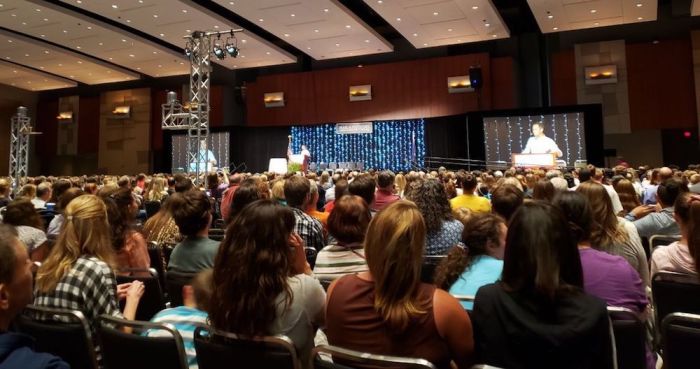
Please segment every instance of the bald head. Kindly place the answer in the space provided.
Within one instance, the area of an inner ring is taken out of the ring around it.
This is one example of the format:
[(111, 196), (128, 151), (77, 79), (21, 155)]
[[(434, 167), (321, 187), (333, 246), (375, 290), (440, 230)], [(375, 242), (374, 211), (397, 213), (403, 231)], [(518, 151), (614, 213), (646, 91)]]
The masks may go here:
[(673, 172), (670, 168), (666, 167), (663, 167), (659, 169), (659, 180), (662, 182), (672, 177), (673, 176)]

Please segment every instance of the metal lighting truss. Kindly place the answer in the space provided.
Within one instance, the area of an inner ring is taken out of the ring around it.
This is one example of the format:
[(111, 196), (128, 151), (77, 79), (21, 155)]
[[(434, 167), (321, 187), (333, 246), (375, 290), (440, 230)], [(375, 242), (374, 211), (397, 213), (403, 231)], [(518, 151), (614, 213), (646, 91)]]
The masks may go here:
[(20, 187), (20, 182), (27, 177), (29, 161), (30, 136), (39, 132), (33, 132), (30, 119), (27, 115), (27, 107), (19, 106), (15, 115), (11, 119), (10, 146), (9, 175), (12, 181), (12, 187), (15, 195)]
[(186, 166), (188, 175), (194, 175), (196, 185), (203, 184), (203, 178), (207, 168), (202, 168), (200, 164), (206, 162), (206, 158), (201, 161), (200, 155), (206, 155), (208, 149), (199, 146), (202, 141), (206, 142), (209, 132), (209, 112), (210, 108), (209, 101), (210, 92), (212, 37), (220, 38), (221, 35), (242, 32), (242, 28), (228, 31), (211, 32), (196, 31), (185, 37), (188, 41), (186, 49), (191, 63), (190, 76), (189, 107), (185, 107), (177, 101), (177, 94), (172, 91), (168, 93), (167, 103), (162, 105), (162, 130), (187, 130), (187, 162)]

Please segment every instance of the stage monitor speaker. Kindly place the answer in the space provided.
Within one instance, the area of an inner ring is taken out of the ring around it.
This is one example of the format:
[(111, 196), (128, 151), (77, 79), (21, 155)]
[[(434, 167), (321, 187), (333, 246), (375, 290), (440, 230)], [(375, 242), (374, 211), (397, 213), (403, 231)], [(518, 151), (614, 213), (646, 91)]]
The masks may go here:
[(469, 70), (469, 76), (471, 87), (474, 89), (479, 89), (481, 88), (483, 84), (482, 75), (482, 71), (480, 67), (470, 67)]

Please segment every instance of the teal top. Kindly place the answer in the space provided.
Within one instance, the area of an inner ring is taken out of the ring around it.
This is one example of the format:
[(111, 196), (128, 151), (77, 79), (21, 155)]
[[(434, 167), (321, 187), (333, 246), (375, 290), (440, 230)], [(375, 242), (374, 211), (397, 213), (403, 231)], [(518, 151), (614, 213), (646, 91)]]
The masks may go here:
[(168, 271), (187, 273), (196, 273), (208, 268), (213, 268), (214, 260), (219, 248), (219, 241), (215, 241), (208, 238), (200, 237), (187, 237), (174, 247), (168, 265)]
[[(475, 296), (479, 288), (484, 285), (494, 283), (500, 279), (503, 267), (503, 261), (488, 255), (480, 255), (475, 258), (470, 265), (455, 282), (449, 289), (449, 293), (453, 295), (466, 295)], [(462, 306), (467, 310), (473, 310), (473, 302), (465, 302), (461, 301)]]

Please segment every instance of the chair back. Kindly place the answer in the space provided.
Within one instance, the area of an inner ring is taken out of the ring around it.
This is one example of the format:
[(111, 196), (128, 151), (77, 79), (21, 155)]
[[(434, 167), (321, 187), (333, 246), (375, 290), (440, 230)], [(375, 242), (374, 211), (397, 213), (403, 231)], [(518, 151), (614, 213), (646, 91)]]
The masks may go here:
[(159, 201), (145, 201), (144, 206), (146, 214), (146, 219), (150, 218), (151, 217), (159, 211), (161, 207), (161, 202)]
[(700, 345), (700, 315), (683, 313), (672, 313), (664, 318), (661, 329), (663, 345), (663, 358), (664, 368), (669, 369), (686, 369), (697, 368), (697, 350)]
[(646, 332), (645, 325), (636, 313), (629, 309), (620, 307), (608, 307), (608, 312), (612, 325), (613, 332), (615, 340), (615, 347), (617, 354), (617, 364), (619, 369), (644, 369), (646, 366)]
[[(137, 369), (169, 368), (176, 369), (188, 369), (188, 364), (182, 337), (173, 326), (146, 322), (129, 321), (102, 314), (97, 320), (97, 333), (102, 352), (102, 364), (105, 369), (120, 369), (124, 368)], [(121, 328), (126, 327), (131, 328), (131, 333), (127, 333)], [(158, 332), (156, 337), (146, 335)]]
[(170, 307), (175, 307), (183, 305), (183, 300), (182, 289), (185, 285), (190, 284), (192, 280), (196, 275), (196, 273), (186, 273), (180, 272), (168, 271), (166, 275), (166, 289), (169, 299), (170, 303)]
[(33, 306), (31, 305), (26, 307), (24, 312), (15, 319), (15, 326), (18, 331), (33, 337), (36, 341), (35, 350), (55, 355), (66, 361), (74, 369), (98, 369), (97, 360), (88, 322), (82, 312)]
[(157, 243), (153, 241), (149, 241), (147, 247), (148, 252), (150, 259), (150, 267), (157, 272), (161, 288), (165, 285), (165, 277), (166, 269), (165, 260), (161, 246)]
[[(128, 269), (132, 275), (127, 276), (117, 275), (117, 283), (119, 284), (132, 282), (136, 280), (143, 282), (145, 290), (143, 295), (140, 300), (136, 314), (136, 320), (144, 321), (148, 321), (157, 313), (165, 308), (165, 301), (158, 274), (153, 268), (148, 269)], [(121, 301), (122, 304), (126, 301)]]
[(421, 282), (426, 283), (432, 284), (434, 281), (434, 277), (435, 271), (438, 265), (445, 259), (446, 255), (426, 255), (424, 257), (421, 269)]
[(230, 369), (235, 362), (235, 369), (255, 369), (264, 368), (287, 369), (300, 369), (300, 364), (296, 354), (296, 350), (291, 340), (285, 336), (276, 336), (247, 338), (231, 333), (224, 332), (208, 327), (199, 326), (194, 330), (194, 344), (200, 369)]
[(696, 314), (700, 314), (700, 278), (695, 274), (687, 274), (668, 272), (658, 272), (652, 276), (652, 292), (654, 308), (656, 315), (657, 326), (660, 326), (664, 318), (671, 313), (682, 312)]
[(679, 235), (652, 235), (649, 239), (650, 248), (653, 250), (655, 248), (659, 246), (665, 246), (670, 244), (676, 241), (680, 240), (681, 236)]
[(309, 264), (311, 269), (313, 269), (317, 258), (318, 252), (315, 248), (309, 247), (304, 247), (307, 261)]
[[(386, 367), (390, 368), (421, 369), (435, 369), (435, 365), (424, 359), (379, 355), (356, 351), (328, 345), (322, 345), (316, 347), (312, 350), (310, 367), (317, 369), (349, 369), (359, 367), (368, 367), (379, 368)], [(328, 361), (329, 357), (332, 361)]]

